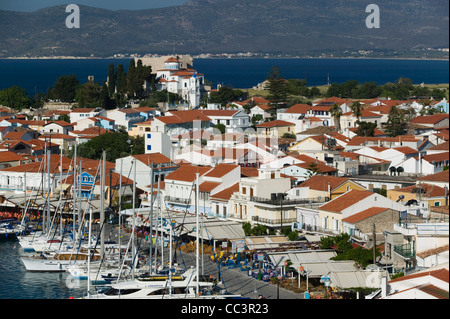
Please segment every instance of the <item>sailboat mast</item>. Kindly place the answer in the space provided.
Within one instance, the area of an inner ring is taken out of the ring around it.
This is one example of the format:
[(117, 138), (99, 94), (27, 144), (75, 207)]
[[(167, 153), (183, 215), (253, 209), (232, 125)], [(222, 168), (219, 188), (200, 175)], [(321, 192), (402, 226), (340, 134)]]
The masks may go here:
[(60, 214), (60, 229), (61, 241), (62, 239), (63, 233), (62, 220), (63, 215), (62, 198), (62, 180), (63, 162), (63, 156), (62, 149), (61, 147), (60, 154), (60, 185), (59, 200)]
[[(101, 189), (100, 193), (101, 195), (100, 216), (101, 225), (103, 225), (105, 218), (105, 172), (106, 168), (105, 167), (106, 157), (106, 153), (107, 152), (103, 151), (102, 158), (101, 182)], [(100, 255), (102, 259), (104, 255), (105, 246), (104, 244), (105, 238), (105, 231), (101, 231), (100, 238), (101, 242), (100, 251)], [(111, 192), (111, 188), (109, 191)]]
[[(157, 220), (155, 227), (156, 228), (155, 235), (155, 274), (157, 271), (157, 262), (156, 264), (158, 249), (158, 237), (159, 239), (158, 232), (158, 223), (159, 219), (160, 201), (160, 177), (161, 177), (159, 173), (158, 176), (158, 181), (157, 194), (156, 192), (158, 207), (157, 205), (156, 222)], [(161, 223), (159, 223), (159, 224), (161, 228)], [(161, 233), (162, 235), (162, 230)]]
[(74, 172), (73, 191), (73, 203), (72, 207), (73, 213), (73, 228), (72, 232), (73, 240), (73, 245), (75, 248), (76, 240), (76, 235), (75, 237), (76, 231), (76, 193), (77, 187), (76, 189), (77, 181), (77, 143), (75, 143), (74, 160)]
[(199, 294), (199, 213), (198, 209), (199, 193), (199, 173), (196, 173), (196, 198), (195, 202), (196, 220), (196, 273), (197, 271), (196, 280), (196, 291), (197, 297)]
[(150, 221), (149, 234), (149, 265), (150, 273), (152, 272), (153, 266), (153, 198), (154, 198), (153, 194), (154, 174), (154, 164), (152, 161), (151, 168), (151, 184), (150, 205), (150, 212), (149, 217)]
[(132, 205), (133, 209), (133, 217), (132, 222), (133, 220), (132, 231), (132, 253), (133, 259), (132, 257), (133, 262), (132, 273), (132, 278), (134, 281), (135, 275), (135, 266), (134, 268), (136, 255), (135, 238), (134, 239), (135, 234), (136, 214), (135, 205), (136, 197), (135, 199), (136, 191), (136, 159), (133, 159), (133, 166), (134, 164), (133, 171), (134, 169), (133, 178), (133, 182), (134, 180), (133, 187), (133, 200)]
[(48, 233), (50, 236), (50, 223), (50, 193), (51, 189), (50, 172), (50, 150), (47, 150), (47, 167), (48, 171), (47, 176), (48, 180), (47, 183), (48, 187), (47, 194), (47, 221), (46, 221)]

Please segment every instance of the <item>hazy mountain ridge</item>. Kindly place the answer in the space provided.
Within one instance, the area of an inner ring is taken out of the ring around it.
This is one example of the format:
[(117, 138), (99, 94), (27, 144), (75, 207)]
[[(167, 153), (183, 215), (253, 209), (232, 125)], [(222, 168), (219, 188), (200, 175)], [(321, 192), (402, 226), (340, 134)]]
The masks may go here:
[(163, 8), (134, 11), (123, 10), (117, 11), (80, 6), (80, 29), (67, 29), (64, 22), (69, 14), (65, 12), (65, 6), (50, 7), (30, 13), (0, 11), (0, 57), (29, 55), (34, 56), (64, 55), (77, 56), (110, 56), (117, 53), (158, 53), (165, 54), (174, 52), (195, 54), (202, 53), (226, 53), (249, 52), (298, 55), (317, 55), (321, 53), (332, 53), (341, 54), (345, 51), (370, 50), (390, 54), (396, 50), (400, 55), (408, 51), (429, 48), (448, 48), (449, 22), (448, 18), (449, 4), (447, 0), (407, 1), (379, 0), (381, 28), (377, 29), (367, 29), (364, 22), (369, 14), (365, 12), (366, 4), (359, 0), (334, 1), (328, 0), (272, 0), (268, 1), (246, 0), (191, 0), (183, 5)]

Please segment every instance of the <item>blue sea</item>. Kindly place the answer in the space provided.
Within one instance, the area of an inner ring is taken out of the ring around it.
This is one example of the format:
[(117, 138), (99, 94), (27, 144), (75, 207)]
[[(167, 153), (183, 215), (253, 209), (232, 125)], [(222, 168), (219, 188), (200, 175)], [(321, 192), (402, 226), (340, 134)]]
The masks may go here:
[(82, 280), (77, 282), (70, 280), (68, 272), (57, 273), (41, 272), (28, 272), (20, 260), (20, 255), (24, 253), (20, 245), (17, 240), (5, 240), (3, 237), (0, 241), (0, 300), (5, 299), (57, 299), (80, 298), (87, 295), (87, 280)]
[[(284, 78), (306, 79), (308, 86), (316, 86), (334, 82), (341, 83), (353, 79), (363, 82), (374, 81), (380, 85), (389, 82), (394, 82), (401, 77), (412, 79), (415, 84), (425, 83), (434, 84), (449, 83), (449, 60), (402, 60), (380, 59), (272, 59), (257, 58), (237, 59), (226, 59), (210, 58), (208, 59), (194, 59), (194, 67), (199, 73), (203, 73), (206, 79), (212, 82), (214, 88), (219, 84), (235, 88), (250, 88), (264, 81), (273, 66), (278, 66)], [(115, 66), (122, 64), (127, 72), (130, 59), (0, 59), (0, 90), (16, 85), (25, 89), (31, 97), (40, 92), (45, 93), (48, 88), (52, 88), (57, 78), (62, 75), (75, 74), (80, 82), (84, 83), (88, 80), (88, 76), (93, 75), (96, 82), (101, 83), (107, 79), (108, 65), (113, 62)]]

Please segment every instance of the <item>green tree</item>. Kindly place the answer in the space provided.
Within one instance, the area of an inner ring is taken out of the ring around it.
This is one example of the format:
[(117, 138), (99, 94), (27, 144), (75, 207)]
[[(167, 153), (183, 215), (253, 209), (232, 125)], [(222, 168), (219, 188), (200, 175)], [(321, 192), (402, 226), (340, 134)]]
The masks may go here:
[(88, 81), (80, 86), (77, 91), (75, 99), (79, 107), (96, 107), (100, 106), (100, 89), (99, 84), (93, 81)]
[(381, 93), (382, 92), (382, 88), (377, 85), (376, 82), (370, 81), (372, 82), (366, 82), (359, 86), (358, 87), (354, 92), (352, 97), (358, 99), (365, 98), (369, 99), (378, 97)]
[(312, 177), (312, 176), (320, 174), (321, 172), (316, 162), (312, 162), (308, 165), (307, 174), (308, 178)]
[[(137, 148), (133, 141), (128, 135), (127, 131), (119, 131), (117, 132), (109, 132), (98, 136), (92, 139), (85, 143), (79, 145), (77, 149), (77, 156), (93, 159), (97, 160), (101, 158), (103, 150), (107, 151), (106, 152), (106, 160), (114, 163), (116, 159), (122, 157), (129, 155), (131, 153), (131, 149), (133, 146), (133, 154), (137, 154), (136, 149)], [(73, 150), (69, 153), (69, 157), (73, 157)], [(128, 143), (128, 139), (132, 144)]]
[(405, 117), (403, 113), (401, 111), (397, 106), (392, 106), (389, 113), (387, 123), (386, 121), (385, 131), (388, 137), (395, 137), (404, 134), (406, 126)]
[(295, 133), (291, 133), (287, 132), (283, 134), (282, 138), (287, 138), (296, 139), (296, 137)]
[(251, 121), (252, 125), (254, 126), (261, 122), (263, 119), (263, 118), (262, 114), (256, 114), (252, 116)]
[(219, 103), (223, 106), (230, 102), (235, 101), (244, 96), (244, 92), (241, 90), (233, 89), (229, 87), (225, 86), (221, 86), (218, 91), (211, 92), (209, 102), (212, 103)]
[(102, 108), (107, 110), (114, 109), (116, 106), (115, 102), (114, 100), (110, 98), (109, 92), (109, 88), (105, 80), (102, 85), (102, 86), (99, 91), (99, 95), (98, 100), (99, 98), (98, 105)]
[(362, 106), (360, 102), (359, 101), (356, 101), (350, 106), (350, 110), (351, 108), (353, 114), (357, 119), (359, 121), (362, 114)]
[(219, 123), (219, 124), (214, 125), (214, 128), (220, 131), (222, 135), (223, 134), (224, 134), (226, 130), (226, 126), (223, 124)]
[(272, 115), (276, 115), (277, 110), (280, 104), (286, 103), (288, 92), (288, 83), (282, 76), (280, 68), (277, 66), (273, 66), (266, 79), (268, 80), (268, 88), (269, 92), (268, 99), (274, 107), (272, 109)]
[(359, 121), (357, 122), (358, 126), (355, 132), (358, 136), (373, 137), (375, 133), (375, 129), (377, 128), (377, 124), (371, 122)]
[(115, 68), (113, 63), (110, 63), (108, 69), (108, 81), (107, 85), (108, 89), (108, 95), (111, 99), (113, 97), (116, 89), (116, 79)]
[(4, 105), (16, 110), (20, 110), (28, 107), (31, 105), (31, 101), (27, 94), (26, 90), (17, 86), (12, 86), (12, 87), (0, 90), (0, 105)]
[(70, 75), (63, 75), (58, 78), (55, 83), (53, 87), (52, 93), (52, 97), (59, 100), (63, 102), (72, 102), (76, 98), (77, 91), (79, 84), (78, 80), (74, 74)]
[(334, 120), (334, 123), (335, 131), (338, 132), (341, 130), (340, 121), (340, 119), (343, 113), (342, 114), (342, 110), (337, 103), (334, 103), (330, 109), (329, 111)]
[(328, 88), (325, 94), (326, 97), (336, 97), (340, 95), (341, 93), (341, 91), (340, 84), (336, 83), (332, 83)]
[(120, 64), (117, 66), (116, 75), (116, 84), (117, 92), (121, 94), (125, 94), (127, 91), (127, 75), (124, 70), (124, 68), (122, 64)]

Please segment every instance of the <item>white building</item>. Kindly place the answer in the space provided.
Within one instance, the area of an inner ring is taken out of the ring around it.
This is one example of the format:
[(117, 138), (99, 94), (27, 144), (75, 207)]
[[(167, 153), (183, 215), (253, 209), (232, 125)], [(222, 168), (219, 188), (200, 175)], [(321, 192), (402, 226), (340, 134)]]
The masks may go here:
[(201, 94), (203, 89), (204, 81), (203, 74), (197, 73), (195, 69), (180, 68), (180, 61), (176, 58), (173, 57), (166, 60), (164, 69), (157, 70), (156, 74), (157, 86), (158, 90), (167, 90), (168, 92), (180, 95), (184, 100), (188, 102), (190, 108), (194, 108), (200, 105)]
[(69, 115), (70, 119), (70, 123), (74, 123), (81, 119), (92, 117), (102, 116), (106, 117), (107, 111), (100, 108), (95, 109), (93, 108), (76, 108), (71, 111)]
[(123, 109), (117, 109), (111, 110), (107, 112), (107, 117), (110, 119), (114, 120), (115, 124), (120, 127), (120, 126), (124, 126), (128, 132), (129, 131), (131, 130), (134, 124), (145, 121), (146, 117), (142, 116), (140, 111), (136, 109), (130, 108), (125, 108)]
[(145, 154), (160, 153), (169, 158), (173, 159), (172, 143), (170, 137), (166, 134), (162, 132), (151, 131), (149, 132), (145, 132), (144, 136), (145, 138)]
[(242, 132), (250, 126), (250, 119), (249, 115), (242, 111), (238, 110), (200, 110), (203, 114), (210, 118), (213, 125), (221, 124), (225, 125), (226, 131), (231, 133), (236, 132)]

